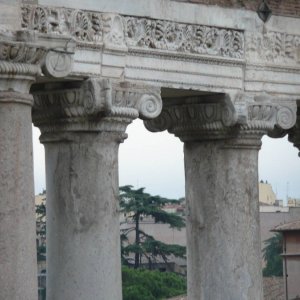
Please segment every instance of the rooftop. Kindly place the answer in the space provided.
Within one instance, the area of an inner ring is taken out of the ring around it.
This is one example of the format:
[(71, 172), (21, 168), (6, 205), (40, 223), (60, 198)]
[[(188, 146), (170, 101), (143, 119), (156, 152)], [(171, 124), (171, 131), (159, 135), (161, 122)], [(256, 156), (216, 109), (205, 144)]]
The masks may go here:
[(277, 232), (286, 231), (300, 231), (300, 220), (296, 220), (298, 221), (294, 221), (289, 223), (282, 224), (277, 226), (273, 229), (271, 230), (274, 231), (279, 231)]

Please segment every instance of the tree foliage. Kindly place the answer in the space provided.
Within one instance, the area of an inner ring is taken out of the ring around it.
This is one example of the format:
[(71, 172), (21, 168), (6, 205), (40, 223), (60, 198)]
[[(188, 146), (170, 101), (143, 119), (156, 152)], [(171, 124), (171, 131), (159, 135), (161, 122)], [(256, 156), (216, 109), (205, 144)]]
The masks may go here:
[[(163, 211), (163, 206), (168, 203), (173, 203), (177, 200), (166, 199), (159, 196), (153, 196), (144, 192), (145, 188), (134, 189), (131, 185), (120, 187), (120, 201), (121, 211), (127, 215), (129, 219), (133, 222), (134, 226), (123, 230), (121, 234), (122, 250), (122, 259), (125, 264), (129, 264), (129, 254), (134, 252), (134, 267), (136, 268), (140, 267), (140, 262), (143, 255), (149, 262), (149, 268), (151, 268), (152, 263), (156, 261), (159, 257), (163, 259), (166, 264), (168, 261), (168, 256), (173, 255), (177, 257), (185, 257), (186, 250), (184, 246), (176, 245), (171, 245), (155, 240), (154, 237), (140, 229), (140, 221), (146, 217), (151, 217), (155, 223), (160, 222), (160, 223), (169, 224), (171, 228), (180, 229), (185, 226), (184, 220), (181, 216)], [(135, 234), (134, 243), (129, 243), (128, 234), (133, 231)], [(124, 247), (124, 241), (126, 241), (126, 245)]]
[(46, 256), (46, 202), (46, 198), (43, 198), (41, 204), (36, 205), (35, 209), (36, 213), (36, 230), (37, 240), (39, 241), (37, 245), (37, 257), (38, 261), (44, 260), (46, 259), (45, 254)]
[(263, 250), (263, 256), (266, 262), (266, 266), (263, 270), (263, 276), (267, 277), (272, 276), (282, 276), (283, 274), (283, 267), (282, 258), (280, 255), (282, 252), (282, 247), (283, 241), (282, 234), (277, 232), (274, 236), (265, 241), (266, 246)]
[(122, 269), (123, 295), (123, 300), (157, 300), (175, 296), (183, 294), (186, 294), (186, 280), (182, 277), (173, 273), (166, 272), (152, 271), (141, 269), (135, 270), (124, 266)]

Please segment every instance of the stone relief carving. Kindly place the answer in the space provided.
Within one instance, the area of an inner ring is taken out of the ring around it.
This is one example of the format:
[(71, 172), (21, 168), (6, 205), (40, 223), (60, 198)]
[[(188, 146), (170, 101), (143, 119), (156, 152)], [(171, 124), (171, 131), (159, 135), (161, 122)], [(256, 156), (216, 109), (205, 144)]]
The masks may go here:
[(97, 42), (102, 41), (103, 25), (102, 13), (87, 12), (80, 10), (75, 10), (64, 8), (58, 8), (30, 5), (26, 5), (22, 7), (22, 28), (36, 31), (40, 33), (49, 34), (71, 35), (73, 37), (78, 41), (85, 42)]
[[(71, 72), (73, 61), (73, 56), (75, 48), (75, 42), (69, 38), (60, 37), (56, 40), (52, 38), (50, 46), (56, 46), (53, 48), (49, 48), (47, 39), (43, 39), (41, 38), (37, 39), (32, 32), (33, 31), (19, 31), (12, 33), (8, 40), (6, 36), (0, 35), (1, 40), (0, 43), (0, 60), (6, 62), (6, 66), (8, 67), (7, 63), (19, 63), (19, 74), (21, 70), (20, 64), (26, 64), (27, 66), (23, 65), (24, 73), (28, 72), (30, 74), (32, 70), (38, 68), (38, 73), (41, 73), (40, 68), (42, 68), (44, 74), (51, 77), (60, 78), (67, 76)], [(16, 66), (10, 65), (10, 68), (16, 68)], [(2, 68), (4, 67), (4, 63), (2, 61)]]
[(256, 33), (250, 33), (246, 35), (246, 58), (250, 61), (256, 61), (282, 64), (286, 64), (286, 63), (294, 65), (296, 64), (300, 64), (300, 35), (295, 35), (271, 31), (263, 34), (255, 32)]
[(68, 35), (74, 37), (78, 42), (99, 44), (103, 43), (119, 48), (131, 47), (136, 49), (165, 50), (185, 54), (194, 54), (214, 56), (236, 59), (246, 59), (250, 61), (277, 63), (282, 64), (289, 63), (300, 64), (300, 35), (295, 35), (271, 31), (264, 33), (254, 32), (246, 33), (233, 29), (227, 29), (210, 26), (187, 24), (175, 22), (136, 17), (126, 17), (114, 14), (70, 9), (30, 5), (23, 5), (22, 10), (22, 28), (32, 30), (46, 34)]
[(125, 48), (126, 46), (124, 36), (124, 28), (123, 19), (121, 16), (113, 14), (103, 14), (103, 22), (104, 20), (103, 29), (103, 38), (105, 45), (112, 45), (116, 46), (120, 48)]
[(28, 5), (22, 6), (22, 27), (31, 30), (47, 34), (52, 33), (64, 35), (70, 35), (80, 42), (101, 43), (103, 42), (108, 45), (113, 45), (120, 48), (129, 47), (149, 49), (155, 49), (173, 51), (181, 53), (190, 53), (217, 56), (238, 59), (244, 59), (244, 32), (232, 29), (225, 29), (208, 26), (192, 25), (166, 21), (134, 17), (125, 17), (113, 14), (100, 13), (62, 8), (56, 8)]
[(204, 54), (225, 57), (236, 58), (240, 59), (244, 57), (244, 37), (243, 32), (237, 30), (225, 29), (214, 27), (177, 23), (168, 21), (156, 20), (141, 18), (125, 17), (126, 27), (126, 41), (128, 46), (175, 51), (187, 53)]
[(182, 99), (182, 104), (178, 103), (167, 102), (164, 107), (161, 114), (156, 119), (144, 121), (146, 128), (151, 131), (160, 131), (167, 130), (179, 137), (182, 141), (223, 139), (233, 137), (240, 135), (256, 135), (259, 137), (277, 128), (281, 130), (287, 130), (293, 127), (296, 121), (296, 111), (297, 109), (295, 101), (282, 100), (278, 101), (274, 99), (249, 96), (240, 92), (231, 103), (226, 95), (218, 96), (213, 101), (213, 96), (206, 97), (195, 97)]
[(42, 68), (44, 74), (51, 77), (57, 78), (61, 78), (65, 77), (71, 72), (73, 64), (73, 53), (67, 52), (66, 52), (62, 49), (52, 49), (46, 54), (44, 62)]
[(141, 85), (134, 85), (127, 82), (112, 82), (107, 79), (99, 79), (94, 78), (81, 82), (73, 82), (62, 84), (47, 84), (37, 88), (32, 91), (35, 100), (33, 112), (33, 120), (36, 126), (40, 127), (43, 132), (55, 131), (62, 127), (66, 130), (93, 130), (116, 131), (125, 131), (126, 126), (134, 119), (138, 117), (145, 119), (157, 117), (161, 111), (162, 107), (162, 103), (160, 95), (160, 89)]
[(14, 31), (9, 33), (0, 33), (0, 70), (1, 78), (6, 79), (0, 82), (0, 90), (3, 91), (17, 92), (22, 93), (20, 92), (28, 93), (31, 84), (37, 76), (41, 74), (41, 68), (40, 66), (47, 52), (46, 48), (38, 45), (31, 41), (25, 42), (19, 40), (17, 35)]
[(36, 65), (40, 63), (46, 53), (46, 49), (42, 47), (37, 46), (33, 44), (22, 42), (14, 41), (10, 41), (0, 40), (0, 60), (8, 62), (17, 63), (31, 64)]

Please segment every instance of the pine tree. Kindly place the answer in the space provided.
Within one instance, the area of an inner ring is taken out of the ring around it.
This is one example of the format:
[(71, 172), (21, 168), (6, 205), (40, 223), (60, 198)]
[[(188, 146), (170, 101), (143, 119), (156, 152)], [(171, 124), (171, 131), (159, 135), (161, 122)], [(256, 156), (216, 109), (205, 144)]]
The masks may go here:
[[(150, 270), (153, 261), (155, 261), (160, 256), (166, 264), (168, 261), (168, 256), (173, 255), (177, 257), (185, 257), (186, 247), (175, 244), (169, 245), (157, 240), (152, 236), (140, 229), (140, 221), (146, 217), (152, 217), (155, 223), (160, 223), (169, 224), (171, 228), (181, 229), (185, 224), (182, 217), (173, 213), (169, 213), (163, 210), (164, 205), (168, 203), (173, 203), (177, 200), (172, 200), (160, 197), (161, 196), (153, 196), (144, 192), (145, 188), (133, 189), (133, 187), (129, 185), (126, 186), (120, 187), (120, 202), (121, 212), (126, 213), (128, 219), (133, 221), (134, 226), (123, 230), (121, 235), (122, 247), (122, 256), (123, 262), (128, 262), (127, 258), (130, 253), (134, 253), (134, 268), (139, 268), (142, 256), (146, 257), (148, 261)], [(134, 243), (130, 244), (128, 240), (128, 236), (133, 230), (135, 234)], [(127, 241), (127, 245), (123, 246), (125, 240)]]
[(282, 276), (283, 274), (283, 265), (282, 258), (280, 255), (282, 252), (282, 245), (283, 241), (281, 233), (275, 233), (274, 236), (265, 241), (266, 246), (263, 250), (263, 256), (266, 262), (266, 266), (263, 270), (263, 276), (267, 277), (272, 276)]

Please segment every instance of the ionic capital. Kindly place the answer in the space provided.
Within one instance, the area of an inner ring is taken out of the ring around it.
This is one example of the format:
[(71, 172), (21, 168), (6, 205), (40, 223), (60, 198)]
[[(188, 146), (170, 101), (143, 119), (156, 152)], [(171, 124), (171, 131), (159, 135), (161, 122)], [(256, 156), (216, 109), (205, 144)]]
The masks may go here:
[(35, 79), (41, 72), (40, 66), (47, 51), (44, 47), (39, 46), (29, 41), (19, 41), (17, 34), (8, 32), (9, 33), (0, 33), (0, 91), (16, 92), (21, 94), (28, 93), (31, 85)]
[(161, 111), (162, 105), (160, 94), (160, 89), (143, 85), (138, 85), (125, 82), (113, 82), (107, 79), (93, 78), (83, 81), (46, 84), (35, 87), (32, 92), (34, 97), (33, 120), (34, 124), (41, 129), (42, 134), (62, 132), (87, 131), (94, 131), (117, 132), (124, 133), (128, 124), (137, 118), (148, 119), (157, 117)]
[(160, 131), (167, 130), (180, 138), (183, 142), (225, 139), (233, 140), (237, 138), (241, 140), (260, 139), (265, 134), (272, 131), (276, 128), (283, 130), (287, 130), (294, 126), (296, 119), (296, 106), (295, 102), (284, 99), (277, 99), (267, 96), (254, 96), (241, 93), (232, 98), (227, 95), (217, 95), (190, 97), (183, 99), (174, 99), (165, 101), (163, 110), (161, 114), (158, 118), (144, 122), (147, 129), (151, 131)]

